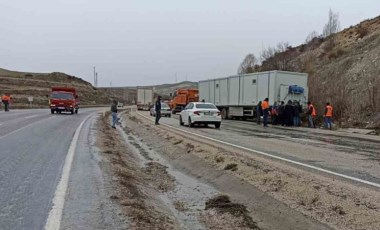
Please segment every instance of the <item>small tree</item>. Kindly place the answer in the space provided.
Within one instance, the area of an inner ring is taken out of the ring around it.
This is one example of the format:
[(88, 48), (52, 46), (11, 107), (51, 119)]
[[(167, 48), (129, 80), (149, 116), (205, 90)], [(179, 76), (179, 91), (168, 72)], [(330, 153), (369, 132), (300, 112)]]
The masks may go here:
[(238, 74), (243, 74), (256, 72), (257, 67), (257, 63), (258, 61), (254, 54), (247, 54), (242, 63), (240, 65), (238, 70)]
[(328, 39), (326, 49), (329, 50), (330, 50), (335, 46), (336, 40), (335, 34), (340, 31), (340, 26), (339, 15), (338, 13), (334, 13), (330, 8), (329, 13), (328, 21), (325, 25), (323, 29), (323, 34), (322, 34), (324, 38)]

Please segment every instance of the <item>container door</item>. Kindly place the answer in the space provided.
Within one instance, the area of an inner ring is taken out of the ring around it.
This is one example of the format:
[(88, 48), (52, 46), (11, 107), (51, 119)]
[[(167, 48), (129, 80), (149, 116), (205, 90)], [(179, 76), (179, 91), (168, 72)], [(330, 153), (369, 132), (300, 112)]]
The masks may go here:
[(214, 97), (215, 103), (213, 104), (217, 105), (220, 105), (220, 80), (215, 80), (214, 82), (215, 86)]
[(236, 106), (239, 105), (239, 97), (240, 91), (239, 78), (238, 76), (228, 77), (228, 105), (232, 106)]
[(227, 104), (228, 106), (228, 79), (226, 78), (227, 79), (222, 79), (218, 82), (220, 82), (220, 86), (219, 86), (220, 88), (219, 93), (221, 94), (219, 95), (220, 101), (220, 105), (226, 106)]
[(249, 106), (255, 105), (258, 103), (257, 100), (257, 75), (255, 74), (248, 74), (250, 75), (245, 75), (241, 77), (242, 84), (242, 105)]

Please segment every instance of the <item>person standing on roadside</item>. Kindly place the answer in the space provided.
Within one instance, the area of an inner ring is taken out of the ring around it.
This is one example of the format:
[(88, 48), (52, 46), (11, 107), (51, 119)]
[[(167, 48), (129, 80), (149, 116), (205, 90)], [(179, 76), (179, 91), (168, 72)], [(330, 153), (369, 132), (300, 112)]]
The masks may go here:
[(331, 103), (327, 102), (326, 105), (324, 116), (325, 123), (325, 127), (331, 130), (332, 128), (332, 121), (333, 111), (333, 107), (329, 104)]
[(2, 97), (2, 101), (4, 105), (4, 108), (5, 112), (9, 112), (9, 106), (11, 98), (9, 93), (5, 93)]
[(159, 125), (159, 121), (161, 117), (161, 96), (158, 96), (158, 97), (155, 103), (155, 113), (156, 111), (155, 124), (158, 125)]
[(300, 125), (300, 115), (302, 111), (302, 109), (299, 103), (300, 102), (294, 101), (293, 105), (294, 107), (294, 111), (293, 124), (295, 127), (299, 127)]
[(256, 114), (257, 120), (257, 124), (260, 124), (261, 122), (261, 117), (263, 113), (262, 108), (262, 103), (260, 100), (256, 107)]
[(264, 127), (268, 127), (268, 123), (269, 111), (269, 99), (267, 98), (265, 98), (261, 105), (263, 113), (263, 125)]
[(316, 111), (314, 107), (310, 101), (307, 103), (308, 107), (308, 112), (307, 110), (308, 118), (308, 127), (311, 128), (316, 128), (315, 122), (314, 118), (315, 120), (316, 115)]
[(115, 126), (117, 122), (117, 111), (118, 113), (117, 105), (117, 101), (115, 100), (114, 99), (111, 106), (112, 118), (112, 128), (116, 129), (116, 126)]
[(278, 107), (277, 102), (274, 102), (274, 103), (271, 109), (271, 117), (272, 125), (277, 125), (278, 123)]
[(293, 126), (294, 109), (294, 108), (293, 104), (291, 100), (289, 100), (285, 106), (284, 113), (285, 121), (285, 125), (288, 126)]
[(284, 114), (285, 110), (284, 101), (281, 101), (279, 107), (278, 105), (278, 110), (279, 124), (282, 126), (284, 126), (285, 122)]

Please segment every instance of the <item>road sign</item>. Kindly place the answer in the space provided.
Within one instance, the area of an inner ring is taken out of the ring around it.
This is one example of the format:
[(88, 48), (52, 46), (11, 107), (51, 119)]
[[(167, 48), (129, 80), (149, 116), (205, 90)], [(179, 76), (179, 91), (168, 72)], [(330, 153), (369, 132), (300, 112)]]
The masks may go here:
[(33, 102), (33, 97), (31, 95), (29, 98), (28, 96), (28, 101), (31, 102)]

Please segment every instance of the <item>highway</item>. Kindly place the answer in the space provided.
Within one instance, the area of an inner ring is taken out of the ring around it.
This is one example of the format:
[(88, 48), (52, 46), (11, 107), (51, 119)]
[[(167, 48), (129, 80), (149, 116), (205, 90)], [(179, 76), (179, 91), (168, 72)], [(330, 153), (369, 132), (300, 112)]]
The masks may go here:
[[(178, 119), (161, 118), (161, 123), (165, 124), (194, 133), (242, 147), (292, 161), (318, 168), (322, 170), (326, 170), (349, 177), (356, 178), (380, 186), (380, 137), (367, 135), (341, 133), (333, 131), (317, 129), (281, 127), (278, 126), (265, 128), (253, 122), (248, 122), (233, 120), (223, 120), (221, 129), (214, 129), (211, 124), (208, 128), (202, 127), (189, 128), (179, 126)], [(145, 112), (139, 112), (145, 116), (150, 116)], [(296, 165), (298, 168), (303, 166)]]
[[(102, 211), (106, 210), (109, 204), (103, 204), (106, 202), (103, 185), (102, 173), (99, 168), (94, 145), (95, 135), (92, 130), (98, 110), (90, 109), (80, 110), (78, 115), (60, 114), (50, 114), (50, 110), (43, 109), (41, 110), (12, 110), (8, 113), (0, 111), (0, 229), (44, 229), (50, 212), (53, 206), (53, 201), (69, 149), (73, 136), (79, 125), (83, 122), (83, 127), (79, 133), (73, 163), (71, 169), (70, 179), (67, 184), (67, 194), (64, 198), (65, 202), (63, 214), (57, 218), (53, 219), (54, 224), (64, 229), (85, 227), (90, 228), (89, 222), (97, 226), (91, 229), (100, 229), (108, 224), (105, 215)], [(104, 206), (103, 210), (99, 210), (98, 206)]]

